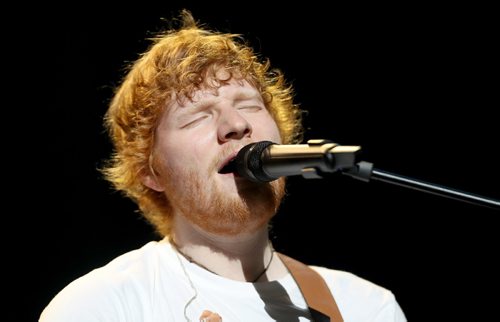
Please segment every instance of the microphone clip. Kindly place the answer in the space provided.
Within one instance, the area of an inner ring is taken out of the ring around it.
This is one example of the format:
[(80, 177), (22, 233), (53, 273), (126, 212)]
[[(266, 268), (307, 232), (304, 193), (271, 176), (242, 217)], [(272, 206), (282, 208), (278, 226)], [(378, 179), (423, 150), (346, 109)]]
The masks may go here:
[(325, 173), (332, 173), (341, 170), (353, 169), (356, 165), (358, 155), (361, 149), (361, 146), (345, 146), (339, 145), (330, 140), (322, 139), (312, 139), (307, 141), (307, 144), (311, 150), (312, 154), (316, 149), (318, 153), (323, 155), (325, 161), (320, 163), (312, 162), (312, 166), (308, 167), (304, 167), (301, 171), (302, 176), (306, 179), (320, 179), (324, 177)]

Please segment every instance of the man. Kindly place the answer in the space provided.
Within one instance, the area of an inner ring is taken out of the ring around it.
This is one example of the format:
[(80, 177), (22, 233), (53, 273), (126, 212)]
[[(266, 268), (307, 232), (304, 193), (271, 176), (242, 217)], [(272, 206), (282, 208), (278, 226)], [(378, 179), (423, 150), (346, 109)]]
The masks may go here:
[[(287, 144), (298, 142), (301, 132), (300, 111), (292, 101), (293, 92), (279, 72), (271, 71), (267, 62), (262, 63), (249, 47), (242, 45), (236, 35), (221, 34), (198, 28), (191, 14), (185, 11), (183, 15), (183, 27), (157, 38), (154, 45), (133, 65), (117, 92), (106, 115), (106, 123), (115, 146), (115, 154), (104, 172), (109, 180), (138, 204), (143, 214), (154, 226), (163, 239), (120, 256), (105, 266), (97, 269), (74, 281), (61, 291), (42, 312), (40, 321), (308, 321), (327, 315), (315, 311), (290, 267), (283, 256), (274, 251), (268, 236), (268, 223), (275, 214), (284, 195), (285, 183), (283, 178), (267, 183), (255, 183), (226, 171), (225, 167), (246, 144), (264, 140)], [(318, 267), (312, 268), (321, 275), (333, 297), (331, 307), (338, 308), (344, 321), (407, 321), (391, 292), (349, 273)]]

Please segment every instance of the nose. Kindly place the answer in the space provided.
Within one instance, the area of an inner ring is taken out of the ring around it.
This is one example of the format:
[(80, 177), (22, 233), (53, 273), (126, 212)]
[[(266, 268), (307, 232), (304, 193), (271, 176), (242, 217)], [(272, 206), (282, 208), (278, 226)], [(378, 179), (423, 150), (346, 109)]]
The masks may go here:
[(233, 108), (224, 110), (220, 117), (218, 129), (218, 138), (220, 142), (226, 142), (230, 140), (240, 139), (246, 136), (250, 136), (252, 132), (252, 126), (244, 116), (237, 110)]

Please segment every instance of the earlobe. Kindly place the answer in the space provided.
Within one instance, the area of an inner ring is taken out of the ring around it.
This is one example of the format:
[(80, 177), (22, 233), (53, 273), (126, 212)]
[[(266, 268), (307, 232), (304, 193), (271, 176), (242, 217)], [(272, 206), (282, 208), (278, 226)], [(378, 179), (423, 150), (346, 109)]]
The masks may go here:
[(143, 176), (142, 181), (143, 184), (149, 188), (159, 192), (163, 192), (164, 191), (164, 187), (161, 185), (159, 180), (156, 176), (152, 174), (148, 174), (148, 175)]

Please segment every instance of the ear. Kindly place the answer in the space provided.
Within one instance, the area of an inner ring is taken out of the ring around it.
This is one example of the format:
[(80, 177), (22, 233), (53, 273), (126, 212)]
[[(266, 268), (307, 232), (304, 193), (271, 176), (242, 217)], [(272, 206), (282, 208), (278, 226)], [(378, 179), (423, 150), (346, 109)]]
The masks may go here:
[(142, 177), (142, 183), (149, 188), (159, 192), (161, 192), (165, 190), (163, 186), (161, 184), (158, 178), (153, 174), (148, 174)]

